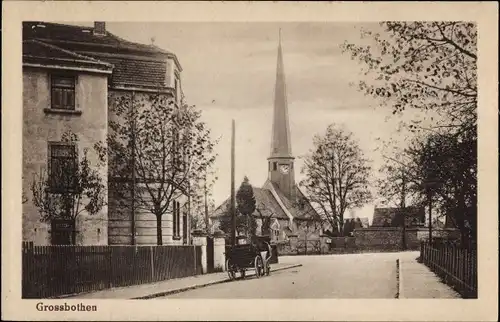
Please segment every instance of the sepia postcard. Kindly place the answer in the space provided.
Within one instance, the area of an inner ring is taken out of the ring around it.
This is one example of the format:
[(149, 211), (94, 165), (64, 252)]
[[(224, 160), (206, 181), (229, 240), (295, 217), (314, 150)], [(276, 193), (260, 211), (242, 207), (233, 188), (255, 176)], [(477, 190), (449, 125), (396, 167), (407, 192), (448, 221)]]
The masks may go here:
[(108, 320), (175, 320), (496, 321), (498, 294), (498, 123), (498, 4), (482, 2), (273, 2), (7, 1), (3, 7), (2, 38), (2, 319), (39, 321)]

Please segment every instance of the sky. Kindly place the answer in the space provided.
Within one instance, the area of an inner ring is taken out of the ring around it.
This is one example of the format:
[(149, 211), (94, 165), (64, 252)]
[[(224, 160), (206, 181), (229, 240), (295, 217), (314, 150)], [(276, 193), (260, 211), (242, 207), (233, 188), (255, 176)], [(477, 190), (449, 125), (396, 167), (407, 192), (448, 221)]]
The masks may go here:
[[(182, 88), (188, 104), (195, 105), (202, 110), (202, 118), (212, 130), (212, 137), (220, 140), (216, 150), (218, 157), (215, 165), (218, 179), (214, 187), (213, 194), (216, 206), (223, 202), (230, 194), (230, 165), (231, 119), (236, 121), (236, 162), (235, 175), (237, 188), (245, 175), (249, 177), (252, 186), (261, 186), (267, 178), (267, 158), (270, 151), (274, 84), (276, 71), (278, 36), (281, 27), (283, 55), (286, 79), (291, 133), (292, 151), (296, 159), (296, 182), (300, 181), (303, 176), (299, 171), (303, 164), (300, 158), (311, 150), (313, 136), (324, 132), (330, 123), (340, 124), (353, 133), (367, 157), (373, 160), (374, 175), (384, 160), (376, 150), (381, 141), (395, 137), (398, 119), (391, 117), (391, 111), (382, 107), (372, 98), (364, 96), (350, 83), (357, 82), (364, 77), (359, 64), (341, 52), (340, 45), (346, 41), (358, 44), (367, 42), (359, 36), (361, 28), (375, 30), (380, 28), (377, 23), (357, 24), (340, 22), (310, 23), (215, 22), (157, 23), (115, 23), (107, 23), (107, 30), (127, 40), (156, 45), (176, 54), (183, 68), (181, 76)], [(352, 215), (372, 218), (375, 202), (353, 211)]]

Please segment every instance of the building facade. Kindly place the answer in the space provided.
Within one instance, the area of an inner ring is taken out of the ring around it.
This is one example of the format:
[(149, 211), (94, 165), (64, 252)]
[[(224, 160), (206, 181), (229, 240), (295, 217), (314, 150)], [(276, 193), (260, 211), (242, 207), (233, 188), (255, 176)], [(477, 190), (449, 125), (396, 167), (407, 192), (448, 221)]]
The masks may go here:
[[(87, 27), (41, 22), (23, 22), (23, 191), (27, 197), (23, 207), (23, 240), (32, 241), (36, 244), (78, 244), (82, 245), (97, 244), (156, 244), (156, 217), (151, 213), (130, 209), (117, 209), (117, 194), (112, 191), (118, 178), (115, 170), (108, 163), (98, 168), (106, 188), (106, 206), (96, 215), (90, 216), (84, 213), (75, 221), (76, 239), (69, 241), (67, 236), (68, 224), (63, 222), (59, 226), (56, 221), (42, 222), (39, 212), (32, 202), (30, 187), (36, 174), (45, 170), (50, 177), (55, 171), (51, 164), (57, 164), (57, 157), (64, 154), (65, 147), (61, 142), (62, 133), (69, 130), (78, 136), (77, 156), (87, 147), (91, 164), (97, 164), (97, 152), (91, 147), (100, 142), (106, 142), (110, 129), (110, 122), (121, 122), (116, 113), (117, 97), (139, 97), (156, 93), (172, 100), (179, 106), (181, 98), (181, 67), (176, 55), (156, 46), (130, 42), (107, 32), (105, 22), (95, 22), (93, 27)], [(175, 199), (161, 220), (163, 244), (180, 244), (189, 243), (189, 198), (184, 195)], [(137, 189), (141, 189), (141, 183), (137, 182)]]
[[(323, 231), (323, 224), (319, 216), (306, 197), (296, 184), (295, 179), (294, 157), (292, 151), (285, 74), (281, 41), (281, 36), (278, 45), (276, 77), (274, 96), (274, 103), (270, 154), (267, 159), (268, 178), (262, 187), (253, 189), (257, 208), (253, 215), (256, 219), (258, 228), (257, 233), (261, 232), (260, 228), (266, 221), (266, 226), (270, 226), (268, 234), (274, 242), (287, 241), (292, 235), (300, 240), (317, 240)], [(213, 212), (210, 217), (214, 227), (218, 226), (222, 217), (228, 215), (227, 211), (230, 200), (228, 199)]]

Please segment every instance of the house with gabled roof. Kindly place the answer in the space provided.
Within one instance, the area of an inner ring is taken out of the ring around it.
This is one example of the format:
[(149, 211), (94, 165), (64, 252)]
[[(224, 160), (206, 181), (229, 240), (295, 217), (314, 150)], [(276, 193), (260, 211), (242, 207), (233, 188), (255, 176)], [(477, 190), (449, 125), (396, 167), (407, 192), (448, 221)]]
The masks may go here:
[[(93, 27), (34, 21), (27, 21), (22, 24), (23, 99), (23, 186), (26, 193), (33, 173), (46, 168), (50, 177), (57, 172), (58, 158), (73, 149), (81, 151), (107, 139), (110, 121), (120, 121), (114, 111), (114, 97), (121, 95), (145, 96), (151, 93), (160, 93), (172, 99), (179, 106), (182, 92), (181, 85), (182, 68), (175, 54), (151, 44), (142, 44), (126, 40), (107, 31), (105, 22), (95, 22)], [(101, 176), (108, 187), (108, 204), (99, 214), (92, 216), (82, 216), (75, 222), (41, 222), (40, 217), (29, 197), (23, 208), (23, 239), (38, 244), (109, 244), (156, 244), (156, 219), (151, 213), (128, 210), (117, 206), (116, 196), (110, 187), (120, 180), (107, 164)], [(176, 200), (162, 222), (163, 244), (189, 244), (189, 230), (188, 197), (182, 196)], [(69, 130), (81, 137), (78, 146), (66, 146), (60, 141), (64, 130)], [(77, 229), (76, 240), (72, 240), (68, 230)], [(98, 157), (90, 151), (89, 160), (94, 160)]]
[(403, 209), (395, 207), (383, 208), (374, 208), (374, 213), (371, 227), (401, 227), (404, 219), (406, 222), (406, 227), (418, 227), (424, 225), (425, 217), (425, 209), (421, 207), (406, 207)]
[[(264, 221), (270, 222), (270, 233), (272, 241), (280, 241), (285, 240), (290, 236), (297, 236), (299, 240), (312, 239), (318, 239), (322, 231), (323, 224), (320, 217), (295, 182), (294, 156), (292, 152), (287, 97), (282, 48), (280, 38), (278, 49), (274, 105), (274, 113), (272, 126), (271, 149), (267, 160), (268, 178), (261, 188), (254, 188), (257, 209), (253, 214), (257, 221), (257, 226), (262, 226)], [(210, 216), (213, 225), (217, 226), (223, 216), (228, 216), (228, 207), (231, 199), (226, 199)], [(261, 230), (257, 229), (257, 234)]]

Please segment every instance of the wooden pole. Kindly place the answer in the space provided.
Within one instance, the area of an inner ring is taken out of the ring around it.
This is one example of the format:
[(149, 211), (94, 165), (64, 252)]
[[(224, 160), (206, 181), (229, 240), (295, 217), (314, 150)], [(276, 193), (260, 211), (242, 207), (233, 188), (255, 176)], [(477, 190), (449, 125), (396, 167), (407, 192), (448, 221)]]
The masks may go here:
[(428, 194), (429, 202), (429, 237), (429, 242), (431, 245), (432, 241), (432, 195), (430, 191), (430, 189)]
[(402, 172), (402, 181), (401, 202), (401, 209), (403, 221), (402, 234), (402, 247), (405, 251), (407, 247), (406, 242), (406, 212), (405, 207), (406, 209), (406, 202), (405, 204), (406, 198), (406, 179), (404, 169)]
[(136, 137), (135, 139), (136, 123), (135, 112), (134, 108), (135, 92), (132, 92), (131, 108), (132, 120), (132, 131), (131, 135), (132, 145), (132, 178), (131, 201), (131, 215), (132, 245), (136, 245), (136, 235), (135, 214), (135, 190), (136, 182), (135, 159), (135, 149), (136, 141), (135, 143)]
[(208, 210), (207, 191), (207, 187), (206, 182), (207, 178), (205, 173), (204, 184), (204, 207), (205, 217), (206, 233), (208, 234), (210, 233), (209, 228), (209, 214)]
[(232, 242), (233, 246), (236, 245), (236, 219), (235, 196), (235, 122), (233, 118), (232, 122), (232, 126), (231, 147), (231, 212), (232, 234)]

